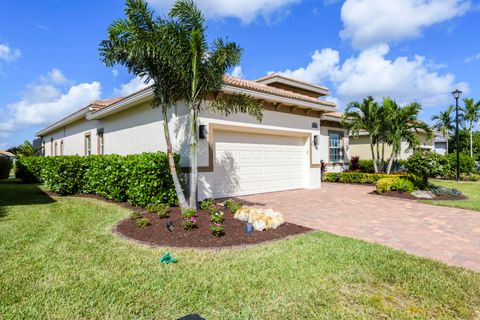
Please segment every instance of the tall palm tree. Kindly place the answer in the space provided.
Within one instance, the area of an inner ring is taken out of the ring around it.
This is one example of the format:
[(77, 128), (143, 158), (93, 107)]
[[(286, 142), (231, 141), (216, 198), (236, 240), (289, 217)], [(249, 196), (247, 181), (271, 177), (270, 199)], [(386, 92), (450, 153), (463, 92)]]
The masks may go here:
[(461, 120), (468, 125), (467, 129), (469, 133), (470, 137), (470, 156), (473, 157), (473, 129), (474, 125), (480, 121), (480, 101), (474, 102), (474, 99), (465, 98), (463, 99), (464, 105), (462, 108)]
[(421, 132), (426, 134), (427, 139), (431, 139), (432, 135), (432, 131), (428, 125), (418, 119), (419, 114), (422, 108), (420, 104), (416, 103), (411, 103), (404, 106), (403, 107), (397, 104), (397, 102), (388, 97), (383, 99), (383, 105), (388, 113), (389, 114), (386, 135), (386, 143), (392, 147), (392, 151), (388, 162), (387, 173), (388, 175), (391, 171), (393, 160), (398, 156), (401, 151), (402, 142), (407, 142), (407, 150), (416, 149), (420, 144), (418, 137), (418, 133)]
[[(375, 173), (378, 173), (377, 157), (375, 154), (374, 146), (380, 141), (381, 131), (379, 116), (379, 106), (372, 96), (369, 96), (361, 102), (352, 102), (348, 104), (342, 118), (342, 125), (349, 130), (356, 139), (358, 137), (360, 132), (363, 131), (368, 132), (370, 140), (370, 146)], [(377, 154), (379, 153), (377, 148)]]
[[(243, 94), (229, 95), (220, 94), (224, 75), (240, 61), (242, 49), (235, 43), (217, 39), (210, 48), (206, 40), (205, 18), (192, 0), (179, 0), (173, 6), (168, 17), (153, 18), (153, 14), (144, 0), (127, 0), (125, 12), (127, 18), (114, 21), (108, 29), (109, 39), (101, 42), (100, 49), (103, 62), (109, 66), (117, 63), (126, 66), (131, 73), (144, 77), (145, 81), (153, 80), (154, 96), (153, 107), (162, 107), (164, 129), (172, 176), (181, 208), (197, 206), (198, 167), (197, 160), (197, 125), (199, 112), (206, 108), (227, 116), (232, 113), (248, 113), (260, 121), (262, 117), (262, 109), (253, 98)], [(186, 101), (189, 110), (190, 176), (190, 201), (187, 203), (177, 175), (173, 158), (173, 151), (168, 123), (168, 110), (179, 101)]]
[(197, 128), (198, 124), (198, 115), (206, 108), (211, 111), (227, 115), (233, 112), (238, 113), (246, 113), (261, 121), (262, 117), (262, 108), (253, 98), (243, 94), (231, 95), (220, 95), (225, 74), (240, 62), (241, 55), (243, 50), (234, 42), (229, 42), (219, 38), (213, 41), (212, 45), (208, 46), (207, 39), (205, 21), (203, 14), (192, 0), (178, 0), (173, 6), (169, 14), (176, 24), (182, 25), (184, 31), (178, 39), (184, 54), (182, 58), (180, 67), (184, 70), (182, 89), (181, 93), (183, 100), (187, 101), (189, 109), (190, 143), (190, 166), (191, 170), (190, 181), (190, 207), (197, 208), (198, 169), (198, 160), (197, 156), (198, 140)]
[(446, 152), (448, 155), (448, 150), (449, 138), (450, 132), (454, 130), (453, 119), (452, 114), (455, 108), (452, 104), (446, 110), (442, 111), (437, 115), (432, 116), (432, 121), (435, 121), (433, 127), (436, 130), (440, 131), (442, 135), (446, 140)]
[(17, 146), (10, 149), (8, 150), (12, 153), (18, 158), (24, 157), (28, 157), (37, 156), (42, 148), (42, 147), (35, 148), (31, 142), (27, 140), (25, 140), (23, 144)]

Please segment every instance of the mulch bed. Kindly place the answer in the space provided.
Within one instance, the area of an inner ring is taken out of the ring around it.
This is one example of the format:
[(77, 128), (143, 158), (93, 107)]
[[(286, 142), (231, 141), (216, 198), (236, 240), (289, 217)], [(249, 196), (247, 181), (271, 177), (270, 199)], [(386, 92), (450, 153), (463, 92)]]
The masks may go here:
[[(215, 237), (210, 230), (210, 222), (208, 213), (204, 211), (199, 211), (197, 217), (197, 228), (188, 231), (184, 229), (182, 223), (181, 212), (179, 208), (172, 208), (170, 214), (169, 218), (160, 219), (156, 214), (145, 212), (141, 215), (150, 219), (151, 225), (142, 230), (137, 227), (133, 218), (129, 218), (119, 223), (116, 227), (116, 231), (122, 235), (142, 242), (155, 245), (177, 247), (202, 248), (223, 247), (248, 245), (275, 240), (310, 231), (312, 229), (289, 223), (285, 223), (276, 229), (271, 229), (263, 231), (254, 231), (249, 235), (244, 232), (245, 222), (233, 218), (231, 211), (227, 209), (224, 212), (224, 222), (225, 234), (221, 237)], [(166, 227), (168, 221), (173, 221), (174, 229), (171, 233)]]
[[(127, 202), (115, 202), (96, 195), (86, 194), (79, 194), (74, 197), (91, 198), (115, 204), (133, 211), (140, 212), (142, 216), (148, 218), (152, 224), (143, 229), (138, 228), (134, 218), (130, 217), (120, 222), (115, 226), (114, 231), (123, 236), (144, 243), (152, 245), (189, 248), (204, 248), (227, 247), (247, 245), (251, 245), (280, 239), (308, 232), (313, 229), (286, 222), (276, 229), (271, 229), (263, 231), (254, 231), (249, 235), (244, 232), (245, 222), (233, 218), (232, 212), (228, 209), (224, 209), (224, 222), (225, 234), (221, 237), (217, 237), (212, 234), (210, 230), (210, 219), (207, 211), (199, 211), (197, 215), (197, 228), (188, 231), (183, 228), (180, 208), (171, 208), (170, 217), (161, 219), (155, 214), (149, 213), (143, 208), (134, 206)], [(171, 233), (166, 227), (168, 221), (173, 221), (174, 228)], [(47, 192), (46, 193), (53, 196), (59, 196), (57, 193)], [(246, 202), (245, 205), (253, 205)]]
[(423, 199), (417, 198), (410, 194), (411, 193), (396, 191), (390, 191), (383, 193), (378, 193), (374, 191), (369, 194), (371, 194), (388, 197), (404, 199), (409, 200), (463, 200), (467, 199), (467, 197), (463, 195), (457, 197), (444, 195), (445, 196), (435, 196), (435, 198), (431, 199)]

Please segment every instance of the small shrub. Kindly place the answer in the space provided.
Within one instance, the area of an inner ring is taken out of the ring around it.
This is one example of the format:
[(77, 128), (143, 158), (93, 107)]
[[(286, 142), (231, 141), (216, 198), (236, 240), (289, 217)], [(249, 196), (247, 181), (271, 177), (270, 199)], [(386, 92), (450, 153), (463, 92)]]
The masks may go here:
[[(460, 172), (466, 174), (468, 174), (474, 172), (476, 168), (476, 162), (473, 158), (466, 154), (460, 153), (459, 157), (460, 159), (459, 163), (460, 165)], [(449, 173), (454, 177), (456, 176), (456, 153), (451, 153), (446, 156), (446, 161), (448, 162), (450, 171)]]
[(136, 211), (135, 211), (131, 213), (131, 217), (137, 220), (142, 218), (142, 216), (140, 212)]
[(150, 204), (145, 208), (148, 212), (157, 214), (159, 217), (160, 218), (168, 218), (170, 214), (170, 206), (167, 204)]
[(394, 178), (382, 178), (377, 181), (376, 187), (376, 191), (379, 193), (384, 193), (392, 190), (392, 187), (396, 179)]
[(427, 186), (428, 182), (428, 178), (443, 177), (449, 170), (449, 164), (445, 157), (441, 155), (434, 152), (426, 152), (418, 151), (408, 158), (407, 163), (406, 161), (405, 166), (408, 172), (422, 179), (423, 180), (422, 184)]
[(475, 182), (476, 181), (480, 181), (480, 174), (474, 173), (470, 173), (468, 174), (461, 174), (461, 176), (460, 177), (462, 181), (471, 181)]
[(213, 223), (222, 223), (224, 218), (224, 216), (223, 212), (217, 210), (217, 211), (211, 214), (210, 217), (210, 221)]
[(196, 215), (197, 213), (195, 209), (187, 208), (189, 209), (183, 209), (182, 212), (182, 219), (183, 217), (182, 223), (186, 231), (187, 230), (191, 230), (196, 227), (197, 227), (197, 219)]
[(462, 195), (462, 193), (456, 189), (454, 188), (448, 188), (441, 186), (432, 185), (430, 189), (431, 189), (432, 193), (433, 193), (438, 196), (447, 196), (458, 197)]
[(224, 204), (234, 215), (238, 209), (242, 208), (242, 204), (239, 203), (231, 199), (227, 199)]
[(415, 190), (416, 189), (414, 183), (408, 179), (404, 178), (395, 178), (393, 183), (391, 187), (391, 190), (403, 192), (411, 192)]
[(11, 169), (12, 169), (13, 165), (12, 161), (9, 159), (4, 157), (0, 157), (0, 179), (6, 179), (9, 177)]
[(150, 220), (147, 218), (141, 218), (136, 220), (136, 224), (139, 229), (143, 229), (150, 225)]
[(358, 163), (358, 168), (361, 172), (366, 173), (373, 173), (375, 172), (374, 167), (373, 160), (359, 160)]
[(224, 226), (220, 223), (215, 223), (211, 225), (210, 229), (213, 235), (217, 237), (220, 237), (224, 235)]
[(364, 184), (375, 184), (379, 180), (383, 178), (399, 177), (404, 176), (404, 174), (394, 175), (369, 173), (353, 172), (343, 172), (339, 173), (326, 173), (324, 177), (324, 181), (327, 182), (353, 183)]
[(200, 205), (200, 208), (203, 210), (208, 210), (212, 207), (214, 206), (214, 200), (212, 198), (208, 198), (208, 199), (203, 200)]
[(349, 170), (355, 171), (360, 169), (359, 163), (360, 157), (358, 156), (353, 156), (352, 158), (351, 156)]

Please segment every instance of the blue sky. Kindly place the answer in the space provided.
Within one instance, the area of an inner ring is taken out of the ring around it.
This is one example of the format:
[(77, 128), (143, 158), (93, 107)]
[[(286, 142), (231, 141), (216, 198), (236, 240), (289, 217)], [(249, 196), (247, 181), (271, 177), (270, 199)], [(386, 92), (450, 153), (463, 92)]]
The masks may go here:
[[(246, 79), (254, 79), (275, 71), (330, 87), (332, 100), (336, 101), (340, 110), (349, 102), (371, 94), (379, 98), (388, 95), (403, 103), (417, 101), (423, 104), (422, 119), (429, 121), (432, 115), (454, 102), (449, 92), (458, 87), (469, 97), (480, 99), (480, 37), (476, 34), (480, 29), (480, 3), (475, 0), (342, 0), (199, 0), (198, 4), (207, 15), (208, 32), (211, 39), (221, 36), (237, 42), (245, 49), (242, 63), (233, 73)], [(107, 68), (101, 63), (98, 53), (98, 43), (106, 37), (107, 26), (116, 18), (123, 17), (123, 1), (100, 0), (87, 2), (60, 0), (27, 0), (23, 1), (3, 1), (0, 8), (0, 150), (33, 138), (35, 132), (52, 122), (88, 104), (91, 100), (127, 94), (142, 86), (142, 81), (129, 74), (121, 67)], [(159, 13), (165, 13), (173, 0), (151, 0), (150, 5)]]

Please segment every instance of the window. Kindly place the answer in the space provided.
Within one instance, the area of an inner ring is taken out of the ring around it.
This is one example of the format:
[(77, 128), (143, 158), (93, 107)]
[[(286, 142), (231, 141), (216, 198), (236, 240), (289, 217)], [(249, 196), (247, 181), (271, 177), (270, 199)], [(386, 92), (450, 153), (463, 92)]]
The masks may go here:
[(54, 156), (57, 156), (58, 155), (57, 151), (58, 152), (57, 146), (57, 142), (55, 140), (54, 147)]
[(50, 140), (50, 156), (53, 156), (54, 155), (53, 148), (53, 139), (54, 141), (53, 136)]
[(62, 155), (63, 157), (64, 151), (64, 143), (62, 139), (60, 142), (60, 155)]
[(99, 155), (103, 155), (104, 153), (104, 130), (103, 128), (97, 130), (97, 149)]
[(91, 155), (91, 138), (90, 133), (86, 133), (85, 136), (84, 146), (85, 154), (86, 156)]
[(342, 145), (343, 133), (337, 132), (329, 132), (329, 161), (332, 163), (342, 162), (343, 160), (343, 147)]

